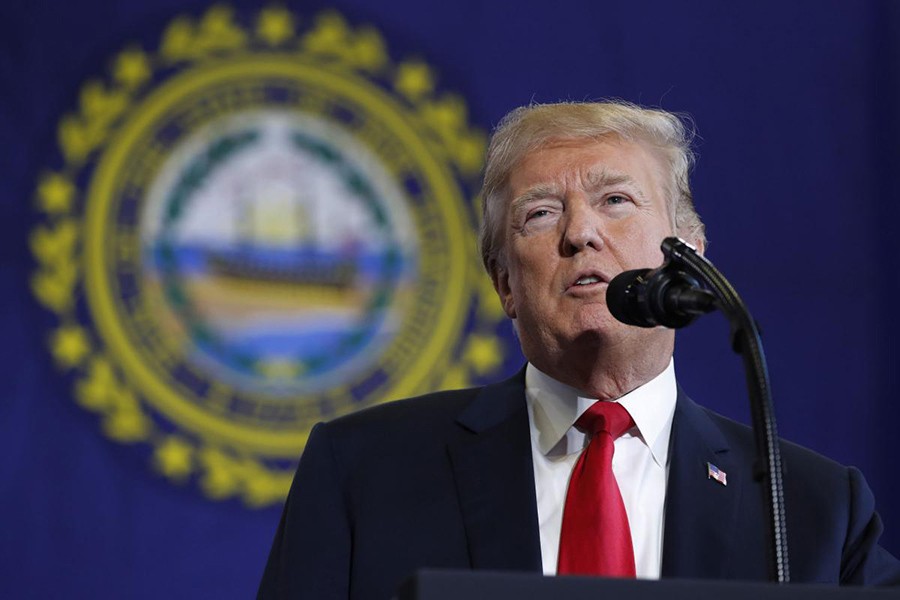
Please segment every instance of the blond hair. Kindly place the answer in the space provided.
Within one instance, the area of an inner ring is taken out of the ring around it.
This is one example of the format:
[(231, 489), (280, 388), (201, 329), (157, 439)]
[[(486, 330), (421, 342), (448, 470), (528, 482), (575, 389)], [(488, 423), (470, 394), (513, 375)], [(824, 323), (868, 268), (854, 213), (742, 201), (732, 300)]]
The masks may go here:
[(688, 176), (695, 159), (691, 147), (694, 133), (687, 118), (662, 110), (648, 109), (621, 100), (585, 103), (535, 104), (514, 109), (503, 118), (494, 131), (488, 149), (482, 190), (483, 214), (480, 235), (482, 258), (486, 270), (492, 275), (502, 257), (503, 231), (506, 203), (506, 185), (513, 169), (528, 154), (555, 141), (578, 139), (598, 139), (612, 134), (628, 141), (642, 141), (660, 150), (668, 163), (671, 180), (665, 191), (677, 234), (691, 241), (705, 242), (704, 226), (694, 207)]

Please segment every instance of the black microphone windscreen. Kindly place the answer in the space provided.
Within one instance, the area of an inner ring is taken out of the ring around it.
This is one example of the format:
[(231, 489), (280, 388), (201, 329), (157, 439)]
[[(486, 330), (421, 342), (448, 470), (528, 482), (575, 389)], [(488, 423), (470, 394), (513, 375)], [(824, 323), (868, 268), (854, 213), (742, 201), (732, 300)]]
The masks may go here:
[(643, 327), (651, 327), (656, 324), (648, 324), (646, 318), (642, 313), (637, 296), (639, 286), (645, 283), (644, 276), (652, 270), (645, 268), (626, 271), (614, 277), (608, 286), (606, 296), (607, 306), (614, 318), (626, 324)]

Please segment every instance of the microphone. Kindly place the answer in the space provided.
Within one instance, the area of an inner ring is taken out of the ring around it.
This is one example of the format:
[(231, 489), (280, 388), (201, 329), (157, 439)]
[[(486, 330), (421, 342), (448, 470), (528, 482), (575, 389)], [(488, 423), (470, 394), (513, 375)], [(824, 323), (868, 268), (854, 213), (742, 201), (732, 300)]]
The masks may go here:
[(715, 310), (716, 298), (712, 292), (702, 288), (695, 278), (672, 264), (667, 263), (656, 269), (641, 269), (626, 271), (615, 277), (609, 284), (606, 296), (608, 308), (614, 317), (625, 324), (648, 328), (660, 325), (674, 329), (687, 326), (699, 316)]

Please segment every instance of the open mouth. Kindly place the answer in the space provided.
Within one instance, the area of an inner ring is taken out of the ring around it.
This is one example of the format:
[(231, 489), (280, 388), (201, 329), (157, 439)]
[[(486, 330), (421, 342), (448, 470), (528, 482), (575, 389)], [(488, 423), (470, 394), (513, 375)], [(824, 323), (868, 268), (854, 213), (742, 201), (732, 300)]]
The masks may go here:
[(579, 274), (568, 286), (568, 291), (572, 291), (583, 290), (587, 291), (595, 288), (603, 284), (607, 284), (608, 280), (603, 274), (595, 271), (590, 271)]
[(595, 275), (587, 275), (579, 278), (574, 282), (573, 286), (585, 286), (593, 284), (602, 282), (603, 280), (599, 277)]

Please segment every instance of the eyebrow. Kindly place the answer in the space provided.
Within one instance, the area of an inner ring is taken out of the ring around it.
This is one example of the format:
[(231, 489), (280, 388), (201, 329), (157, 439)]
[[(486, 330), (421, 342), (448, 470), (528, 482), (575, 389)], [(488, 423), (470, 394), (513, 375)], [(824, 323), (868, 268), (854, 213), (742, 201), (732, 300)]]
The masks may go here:
[(586, 179), (589, 186), (592, 189), (622, 185), (628, 185), (632, 187), (637, 191), (640, 191), (635, 180), (628, 175), (619, 172), (611, 171), (604, 169), (590, 169), (586, 175)]
[(525, 205), (536, 199), (551, 197), (560, 197), (562, 194), (561, 186), (556, 183), (540, 183), (528, 188), (524, 193), (513, 199), (510, 206), (511, 212), (514, 213), (519, 210)]

